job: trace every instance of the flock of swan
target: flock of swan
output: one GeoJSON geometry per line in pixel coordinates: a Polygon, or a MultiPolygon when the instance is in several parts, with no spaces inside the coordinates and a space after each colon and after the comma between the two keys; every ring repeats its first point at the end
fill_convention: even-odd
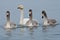
{"type": "MultiPolygon", "coordinates": [[[[24,8],[23,5],[19,5],[17,9],[19,9],[21,13],[20,16],[20,24],[19,22],[20,25],[29,26],[29,27],[32,26],[39,26],[39,24],[36,19],[33,19],[32,10],[33,9],[29,9],[29,18],[24,18],[24,10],[23,12],[24,8]]],[[[42,12],[43,25],[55,25],[56,24],[56,20],[54,19],[50,19],[48,18],[46,13],[44,9],[42,12]]],[[[16,24],[10,21],[10,11],[6,11],[6,19],[7,21],[4,27],[5,28],[15,28],[16,26],[16,24]]]]}

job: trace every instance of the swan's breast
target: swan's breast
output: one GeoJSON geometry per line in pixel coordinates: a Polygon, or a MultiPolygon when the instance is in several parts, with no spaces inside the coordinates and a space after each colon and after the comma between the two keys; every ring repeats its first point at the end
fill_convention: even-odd
{"type": "Polygon", "coordinates": [[[24,18],[23,23],[25,26],[26,22],[30,19],[28,18],[24,18]]]}
{"type": "Polygon", "coordinates": [[[4,28],[10,28],[10,22],[7,22],[4,26],[4,28]]]}
{"type": "Polygon", "coordinates": [[[38,26],[38,22],[37,21],[33,19],[34,20],[28,20],[26,23],[27,26],[38,26]]]}

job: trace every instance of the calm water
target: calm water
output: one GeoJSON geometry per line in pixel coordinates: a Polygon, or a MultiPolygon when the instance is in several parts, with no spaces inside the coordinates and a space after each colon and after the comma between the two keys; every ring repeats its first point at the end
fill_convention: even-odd
{"type": "Polygon", "coordinates": [[[19,26],[22,28],[10,29],[6,29],[2,28],[2,27],[1,25],[0,32],[0,40],[60,40],[60,25],[52,26],[43,27],[41,24],[39,27],[35,27],[31,28],[23,27],[19,26]]]}
{"type": "MultiPolygon", "coordinates": [[[[0,40],[60,40],[60,0],[0,0],[0,40]],[[37,21],[41,24],[40,25],[39,27],[35,27],[31,28],[23,27],[19,26],[22,28],[10,29],[4,29],[3,27],[6,22],[5,14],[8,9],[11,13],[11,21],[16,22],[14,23],[19,24],[20,16],[20,12],[17,8],[17,7],[19,4],[23,4],[24,5],[24,9],[25,17],[28,17],[28,10],[31,9],[33,10],[33,18],[39,20],[37,21]],[[47,14],[49,18],[53,18],[57,20],[58,25],[54,26],[51,26],[43,27],[42,24],[41,12],[44,8],[45,9],[47,14]]],[[[18,25],[17,27],[19,27],[18,25]]]]}

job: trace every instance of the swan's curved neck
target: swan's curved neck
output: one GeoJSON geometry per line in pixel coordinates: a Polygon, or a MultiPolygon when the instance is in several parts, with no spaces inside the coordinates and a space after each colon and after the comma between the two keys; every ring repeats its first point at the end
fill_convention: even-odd
{"type": "Polygon", "coordinates": [[[43,20],[44,25],[48,25],[48,18],[46,16],[43,20]]]}
{"type": "Polygon", "coordinates": [[[47,20],[48,18],[48,17],[46,13],[45,12],[43,16],[44,18],[42,19],[47,20]]]}
{"type": "Polygon", "coordinates": [[[28,14],[31,16],[29,16],[29,20],[33,21],[32,20],[32,14],[28,14]]]}
{"type": "Polygon", "coordinates": [[[45,21],[47,21],[49,19],[45,17],[45,18],[42,19],[45,21]]]}
{"type": "Polygon", "coordinates": [[[29,20],[32,20],[32,10],[29,10],[29,20]]]}
{"type": "Polygon", "coordinates": [[[21,14],[20,12],[20,24],[23,24],[24,17],[24,13],[23,10],[20,10],[21,14]]]}

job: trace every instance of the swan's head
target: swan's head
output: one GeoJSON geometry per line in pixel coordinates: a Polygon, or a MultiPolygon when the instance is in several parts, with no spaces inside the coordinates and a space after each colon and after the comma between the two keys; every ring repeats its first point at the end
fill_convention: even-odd
{"type": "Polygon", "coordinates": [[[9,18],[10,16],[10,11],[6,11],[6,17],[9,18]]]}
{"type": "Polygon", "coordinates": [[[32,9],[29,9],[29,19],[32,20],[32,9]]]}
{"type": "Polygon", "coordinates": [[[29,16],[32,16],[32,9],[30,9],[29,12],[29,16]]]}
{"type": "Polygon", "coordinates": [[[44,9],[42,12],[42,18],[47,18],[47,15],[44,9]]]}
{"type": "Polygon", "coordinates": [[[23,8],[23,5],[19,5],[17,9],[23,10],[24,6],[23,8]]]}

